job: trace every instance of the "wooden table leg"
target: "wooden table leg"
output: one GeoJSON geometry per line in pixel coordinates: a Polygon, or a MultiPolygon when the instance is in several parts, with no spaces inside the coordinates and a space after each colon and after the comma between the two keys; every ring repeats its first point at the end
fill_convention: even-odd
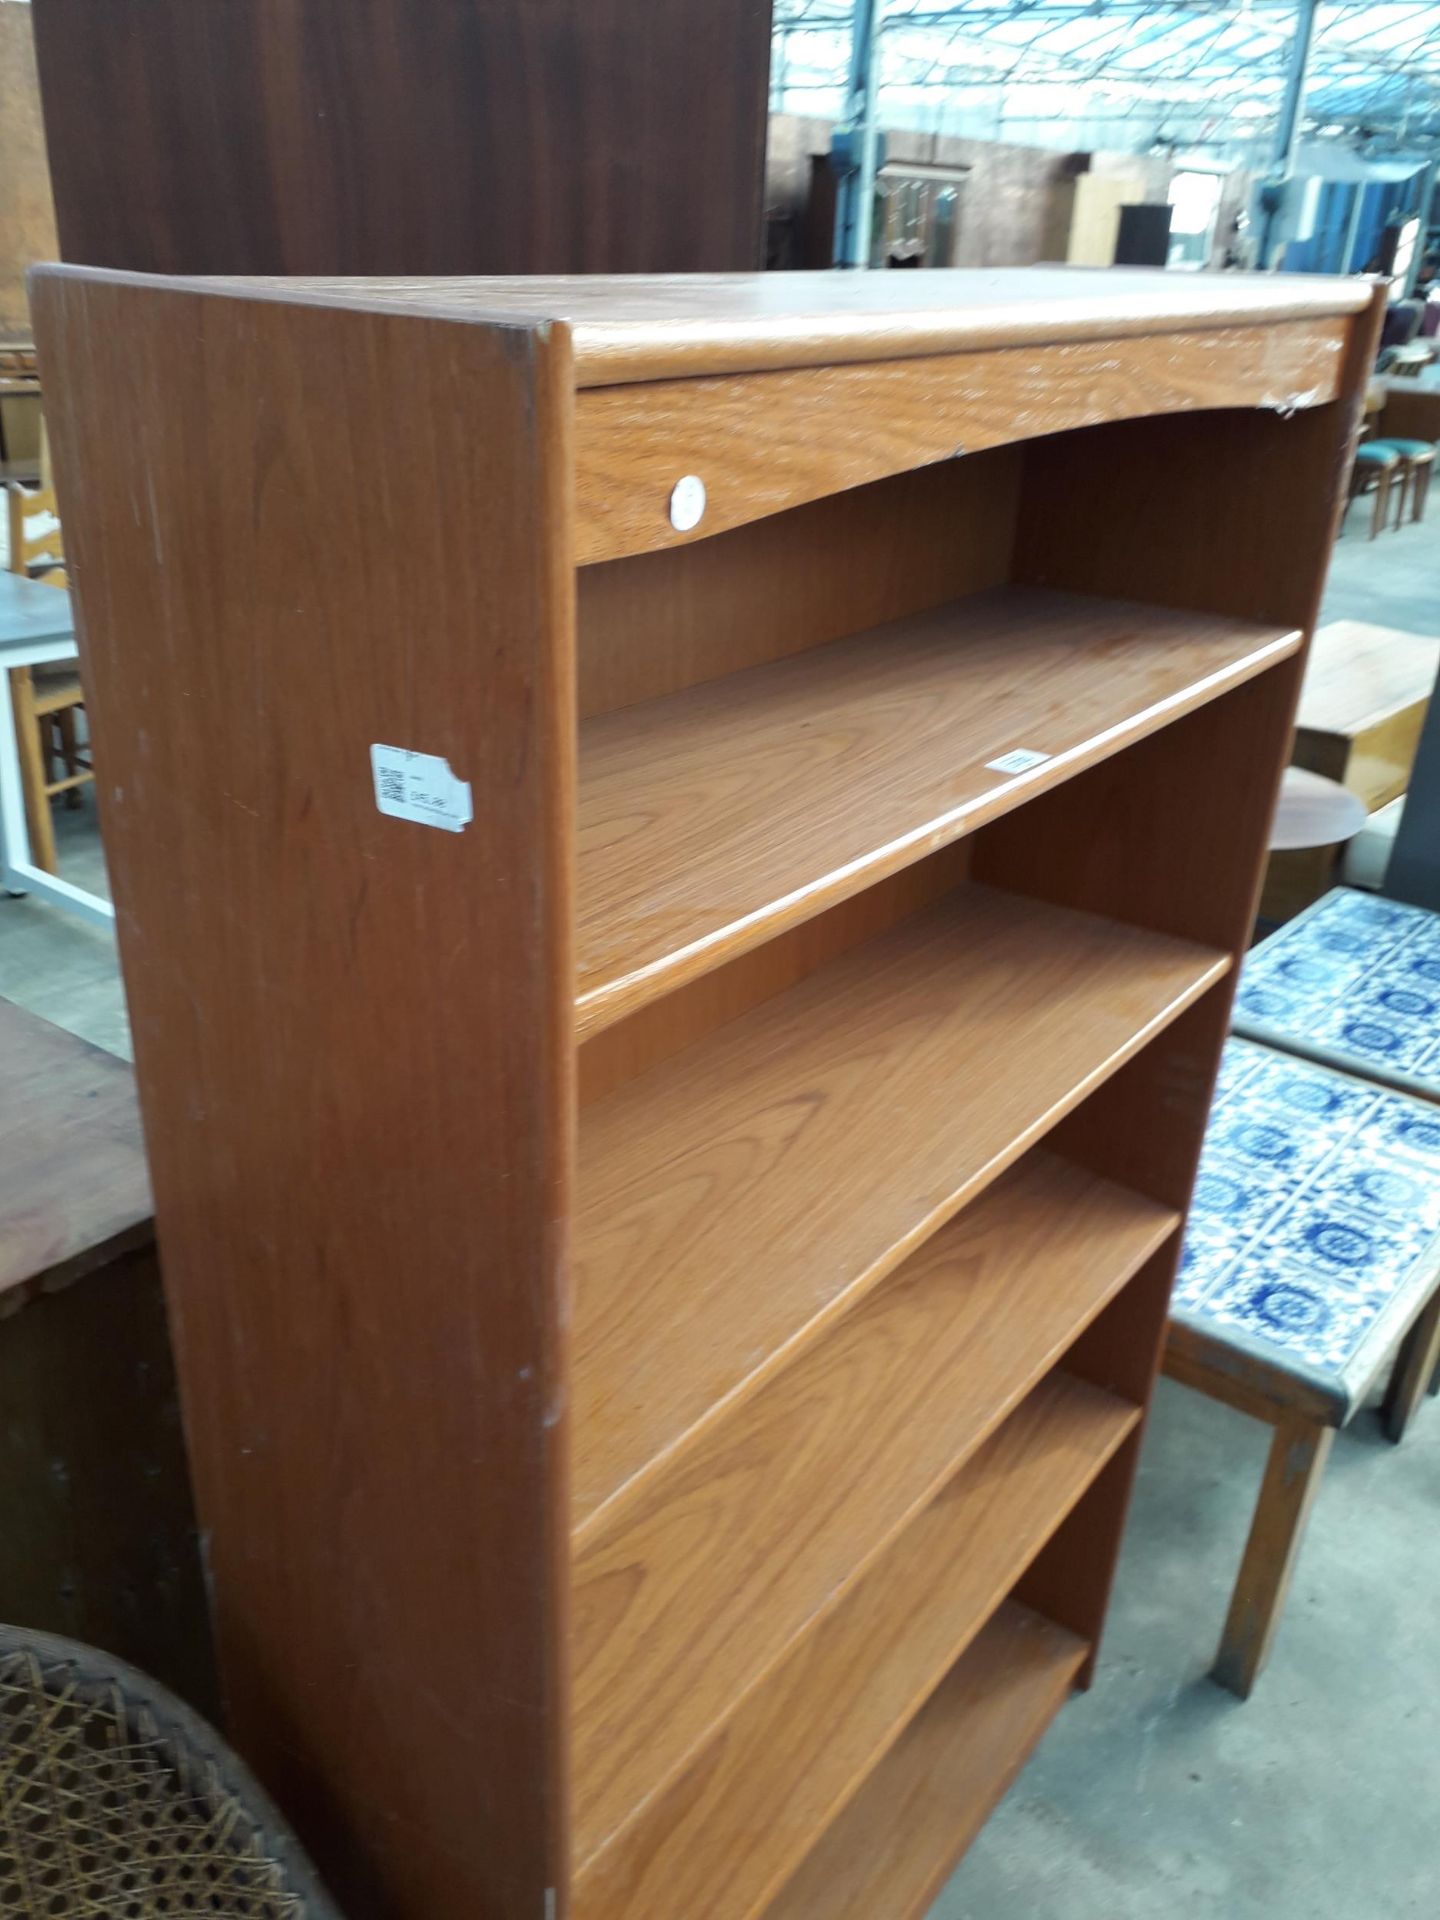
{"type": "Polygon", "coordinates": [[[1262,1485],[1211,1677],[1241,1698],[1247,1699],[1268,1658],[1310,1510],[1334,1436],[1334,1429],[1309,1418],[1286,1413],[1277,1420],[1262,1485]]]}
{"type": "Polygon", "coordinates": [[[1415,486],[1412,517],[1415,522],[1420,522],[1423,518],[1433,465],[1433,456],[1416,463],[1415,486]]]}
{"type": "Polygon", "coordinates": [[[1388,510],[1391,481],[1391,472],[1382,469],[1377,472],[1376,477],[1375,496],[1371,520],[1370,539],[1374,540],[1385,524],[1388,510]]]}
{"type": "Polygon", "coordinates": [[[1396,479],[1396,508],[1393,523],[1393,530],[1400,530],[1405,518],[1413,475],[1413,463],[1407,459],[1402,461],[1396,479]]]}
{"type": "Polygon", "coordinates": [[[33,864],[51,874],[57,872],[57,856],[53,825],[46,788],[46,771],[36,710],[32,668],[23,667],[10,670],[10,690],[33,864]]]}
{"type": "Polygon", "coordinates": [[[1437,1290],[1415,1321],[1401,1345],[1382,1408],[1382,1424],[1389,1439],[1397,1444],[1401,1441],[1427,1387],[1433,1388],[1440,1362],[1440,1290],[1437,1290]]]}

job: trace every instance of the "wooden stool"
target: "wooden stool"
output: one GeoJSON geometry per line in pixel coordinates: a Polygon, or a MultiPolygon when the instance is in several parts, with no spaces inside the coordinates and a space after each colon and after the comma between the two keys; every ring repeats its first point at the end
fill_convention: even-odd
{"type": "Polygon", "coordinates": [[[1246,960],[1236,997],[1232,1023],[1236,1033],[1440,1103],[1440,916],[1418,906],[1338,887],[1254,948],[1246,960]]]}
{"type": "Polygon", "coordinates": [[[1233,1039],[1227,1046],[1192,1203],[1163,1366],[1173,1378],[1273,1425],[1274,1438],[1212,1676],[1243,1699],[1249,1695],[1269,1655],[1310,1510],[1334,1435],[1359,1410],[1398,1342],[1399,1351],[1382,1412],[1391,1441],[1400,1441],[1440,1357],[1440,1113],[1422,1102],[1252,1043],[1233,1039]]]}
{"type": "Polygon", "coordinates": [[[151,1200],[132,1072],[127,1064],[0,1000],[0,1407],[0,1621],[83,1638],[148,1668],[206,1711],[216,1700],[206,1607],[154,1236],[151,1200]]]}
{"type": "Polygon", "coordinates": [[[1358,494],[1374,491],[1374,503],[1371,517],[1370,536],[1372,541],[1386,523],[1391,487],[1401,470],[1401,457],[1384,441],[1366,441],[1357,446],[1351,474],[1349,497],[1353,500],[1358,494]]]}

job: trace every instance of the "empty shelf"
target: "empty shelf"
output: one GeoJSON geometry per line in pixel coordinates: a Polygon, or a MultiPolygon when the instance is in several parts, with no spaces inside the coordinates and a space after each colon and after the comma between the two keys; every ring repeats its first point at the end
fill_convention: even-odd
{"type": "Polygon", "coordinates": [[[617,1494],[632,1498],[673,1448],[885,1273],[1229,968],[1227,957],[1189,943],[979,886],[965,886],[932,908],[851,952],[589,1108],[581,1117],[573,1371],[575,1431],[573,1515],[582,1545],[617,1494]]]}
{"type": "Polygon", "coordinates": [[[703,1438],[576,1561],[574,1601],[578,1859],[628,1813],[640,1782],[660,1781],[808,1621],[822,1612],[1015,1407],[1077,1335],[1180,1224],[1176,1213],[1037,1150],[910,1258],[874,1295],[703,1438]]]}
{"type": "Polygon", "coordinates": [[[933,850],[1254,675],[1301,644],[1298,632],[1219,617],[1034,589],[1003,587],[748,671],[588,720],[580,732],[578,1030],[590,1031],[933,850]],[[1006,771],[1005,756],[1019,753],[1026,764],[1006,771]]]}
{"type": "Polygon", "coordinates": [[[580,1848],[578,1920],[661,1920],[705,1909],[707,1886],[724,1881],[727,1914],[741,1920],[759,1911],[880,1762],[920,1706],[1140,1419],[1139,1410],[1062,1373],[1045,1379],[854,1587],[755,1684],[660,1793],[655,1793],[587,1866],[580,1848]]]}
{"type": "Polygon", "coordinates": [[[1089,1650],[1083,1641],[1022,1606],[1007,1602],[975,1641],[859,1794],[765,1914],[765,1920],[914,1920],[927,1911],[952,1869],[1019,1772],[1068,1694],[1089,1650]]]}

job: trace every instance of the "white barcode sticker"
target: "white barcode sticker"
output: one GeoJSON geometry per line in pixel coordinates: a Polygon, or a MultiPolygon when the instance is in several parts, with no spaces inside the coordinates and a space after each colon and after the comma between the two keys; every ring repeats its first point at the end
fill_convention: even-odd
{"type": "Polygon", "coordinates": [[[1017,748],[986,764],[987,769],[1006,774],[1019,774],[1044,764],[1051,756],[1042,752],[1017,748]]]}
{"type": "Polygon", "coordinates": [[[456,778],[445,758],[378,744],[371,745],[371,759],[377,809],[384,815],[459,833],[473,818],[472,789],[469,782],[456,778]]]}

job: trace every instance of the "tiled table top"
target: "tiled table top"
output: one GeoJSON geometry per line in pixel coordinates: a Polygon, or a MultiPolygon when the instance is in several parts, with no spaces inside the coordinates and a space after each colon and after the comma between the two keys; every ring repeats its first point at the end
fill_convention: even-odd
{"type": "Polygon", "coordinates": [[[1331,892],[1253,949],[1244,966],[1232,1022],[1238,1033],[1440,1101],[1440,914],[1342,887],[1331,892]]]}
{"type": "Polygon", "coordinates": [[[1171,1311],[1177,1327],[1235,1350],[1287,1377],[1304,1379],[1342,1423],[1356,1409],[1396,1340],[1440,1276],[1440,1109],[1247,1041],[1232,1039],[1227,1046],[1203,1152],[1171,1311]]]}

